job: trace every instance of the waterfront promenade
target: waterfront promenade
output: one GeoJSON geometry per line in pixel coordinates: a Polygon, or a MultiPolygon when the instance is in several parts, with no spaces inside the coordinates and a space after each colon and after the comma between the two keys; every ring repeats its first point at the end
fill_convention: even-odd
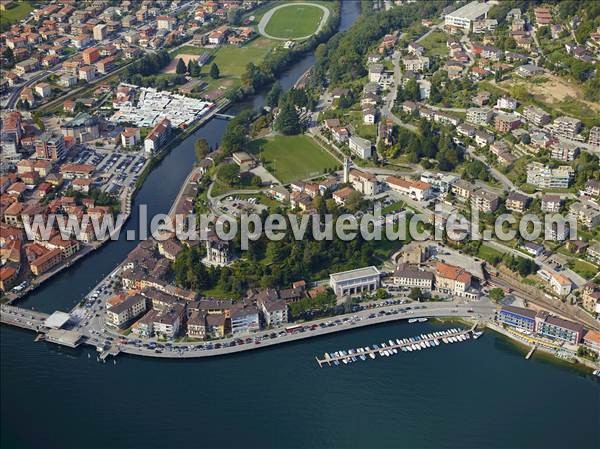
{"type": "Polygon", "coordinates": [[[341,332],[374,325],[406,320],[413,318],[458,318],[484,322],[493,318],[496,309],[491,303],[483,304],[433,303],[416,304],[396,305],[374,309],[370,309],[298,324],[306,327],[303,332],[286,333],[284,328],[266,330],[250,335],[245,335],[240,338],[248,338],[252,341],[243,344],[218,348],[213,347],[217,344],[228,344],[236,338],[207,342],[185,343],[173,343],[173,350],[158,353],[153,349],[128,345],[120,345],[119,350],[124,353],[154,357],[184,358],[210,357],[230,354],[303,340],[309,338],[341,332]],[[412,309],[404,313],[390,313],[394,310],[406,309],[408,306],[412,309]],[[277,337],[265,339],[265,336],[276,333],[277,337]],[[213,349],[198,349],[212,344],[213,349]],[[334,323],[320,328],[321,323],[334,323]],[[415,305],[423,308],[414,309],[415,305]],[[260,343],[256,344],[257,338],[260,343]]]}
{"type": "MultiPolygon", "coordinates": [[[[169,343],[169,350],[165,346],[165,342],[154,339],[143,340],[145,344],[153,343],[162,346],[161,352],[133,342],[142,341],[134,338],[128,339],[130,344],[124,344],[115,338],[123,337],[104,328],[101,320],[93,320],[87,325],[75,329],[86,338],[81,343],[104,349],[104,353],[116,354],[120,352],[133,355],[163,358],[194,358],[218,356],[237,353],[349,330],[374,325],[416,318],[448,317],[455,318],[464,318],[478,322],[485,322],[493,319],[496,308],[492,303],[479,301],[471,302],[444,302],[397,304],[350,313],[303,323],[289,323],[303,326],[304,330],[291,333],[286,332],[285,328],[269,329],[243,336],[210,341],[176,342],[169,343]],[[231,346],[231,343],[241,339],[243,343],[231,346]]],[[[43,328],[43,314],[15,307],[3,306],[0,315],[2,323],[35,330],[43,328]],[[37,320],[29,319],[36,314],[40,315],[37,320]]]]}

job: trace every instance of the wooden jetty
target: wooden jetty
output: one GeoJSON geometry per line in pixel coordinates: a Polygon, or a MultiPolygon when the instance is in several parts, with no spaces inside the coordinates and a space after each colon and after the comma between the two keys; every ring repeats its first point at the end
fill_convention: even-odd
{"type": "Polygon", "coordinates": [[[534,352],[536,348],[536,345],[533,345],[530,350],[525,357],[526,360],[530,359],[534,352]]]}

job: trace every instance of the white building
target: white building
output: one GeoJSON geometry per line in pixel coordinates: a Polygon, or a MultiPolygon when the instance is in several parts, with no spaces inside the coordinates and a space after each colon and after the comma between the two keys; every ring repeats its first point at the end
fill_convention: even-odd
{"type": "Polygon", "coordinates": [[[402,60],[405,70],[414,71],[419,71],[428,70],[430,61],[428,57],[420,56],[415,57],[417,58],[404,58],[402,60]]]}
{"type": "Polygon", "coordinates": [[[497,99],[496,108],[506,110],[515,110],[517,107],[517,101],[511,97],[503,96],[497,99]]]}
{"type": "Polygon", "coordinates": [[[463,29],[466,33],[471,31],[473,22],[487,18],[487,14],[491,6],[489,3],[481,3],[477,1],[473,1],[451,13],[447,14],[445,17],[445,25],[446,27],[463,29]]]}
{"type": "Polygon", "coordinates": [[[369,81],[372,82],[379,83],[382,77],[384,72],[384,68],[383,64],[371,64],[369,67],[369,81]]]}
{"type": "Polygon", "coordinates": [[[437,189],[442,192],[448,192],[453,184],[460,178],[455,175],[439,173],[434,173],[426,171],[421,174],[421,181],[429,184],[437,189]]]}
{"type": "Polygon", "coordinates": [[[349,182],[353,185],[354,189],[365,195],[376,195],[379,191],[379,186],[378,182],[376,178],[373,174],[361,171],[356,169],[352,169],[349,173],[349,182]]]}
{"type": "Polygon", "coordinates": [[[278,327],[288,323],[288,308],[286,302],[283,300],[277,300],[265,299],[265,300],[257,302],[258,306],[259,306],[263,316],[266,327],[278,327]]]}
{"type": "Polygon", "coordinates": [[[231,328],[233,336],[246,334],[260,330],[260,324],[258,310],[254,305],[245,305],[231,309],[231,328]]]}
{"type": "Polygon", "coordinates": [[[493,113],[490,108],[468,108],[466,115],[466,121],[478,125],[484,125],[488,124],[491,120],[493,113]]]}
{"type": "Polygon", "coordinates": [[[159,124],[155,126],[145,139],[144,142],[144,148],[147,154],[151,154],[155,153],[164,142],[167,138],[170,132],[171,122],[167,119],[163,119],[159,124]]]}
{"type": "Polygon", "coordinates": [[[185,313],[185,305],[176,303],[159,311],[154,318],[153,325],[153,330],[156,335],[171,339],[178,335],[184,319],[185,313]]]}
{"type": "Polygon", "coordinates": [[[568,295],[571,291],[572,285],[571,281],[564,275],[543,269],[541,269],[537,273],[541,278],[547,282],[555,293],[560,296],[564,296],[568,295]]]}
{"type": "Polygon", "coordinates": [[[374,108],[368,108],[363,111],[363,123],[366,124],[374,124],[375,122],[376,116],[376,112],[374,108]]]}
{"type": "Polygon", "coordinates": [[[415,181],[398,178],[393,176],[390,176],[385,179],[387,184],[390,189],[409,196],[418,201],[428,200],[432,195],[432,189],[430,184],[422,181],[415,181]]]}
{"type": "Polygon", "coordinates": [[[366,267],[333,274],[330,275],[330,286],[337,296],[353,295],[376,290],[380,285],[381,272],[374,266],[366,267]]]}
{"type": "Polygon", "coordinates": [[[575,175],[574,169],[569,166],[562,166],[552,169],[538,162],[532,162],[527,165],[527,183],[543,189],[558,188],[568,188],[575,175]]]}
{"type": "Polygon", "coordinates": [[[401,264],[396,269],[393,276],[393,281],[395,285],[408,288],[418,288],[422,290],[426,290],[431,291],[433,287],[434,275],[433,273],[426,271],[419,270],[418,268],[411,267],[406,264],[401,264]]]}
{"type": "Polygon", "coordinates": [[[106,325],[117,327],[122,327],[141,314],[146,311],[146,298],[138,294],[130,296],[117,304],[110,306],[107,302],[106,319],[106,325]]]}
{"type": "Polygon", "coordinates": [[[367,159],[372,157],[372,146],[370,141],[355,135],[352,135],[349,139],[348,143],[351,151],[356,155],[362,159],[367,159]]]}

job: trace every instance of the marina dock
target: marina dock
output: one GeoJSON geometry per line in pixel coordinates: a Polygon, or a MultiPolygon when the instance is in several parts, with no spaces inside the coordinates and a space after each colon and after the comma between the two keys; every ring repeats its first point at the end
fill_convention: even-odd
{"type": "Polygon", "coordinates": [[[101,353],[99,357],[99,360],[104,361],[109,355],[115,357],[120,353],[120,349],[116,346],[112,346],[107,349],[97,348],[98,352],[102,352],[101,353]]]}
{"type": "Polygon", "coordinates": [[[389,341],[374,345],[330,353],[325,353],[322,359],[315,357],[319,367],[337,365],[341,363],[347,364],[361,360],[364,361],[368,358],[375,359],[378,354],[381,357],[385,357],[398,354],[399,352],[409,352],[418,351],[435,347],[444,344],[449,344],[466,341],[470,339],[476,339],[483,334],[475,331],[476,324],[470,330],[454,329],[439,331],[408,338],[398,339],[390,339],[389,341]]]}

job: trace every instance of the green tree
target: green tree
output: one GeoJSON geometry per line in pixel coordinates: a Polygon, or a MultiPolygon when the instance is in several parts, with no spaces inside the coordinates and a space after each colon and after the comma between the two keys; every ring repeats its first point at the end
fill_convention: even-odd
{"type": "Polygon", "coordinates": [[[179,58],[176,67],[176,73],[180,75],[183,74],[185,74],[187,72],[187,68],[185,62],[182,60],[184,59],[179,58]]]}
{"type": "Polygon", "coordinates": [[[380,288],[376,290],[375,297],[380,300],[385,299],[388,295],[387,291],[384,288],[380,288]]]}
{"type": "Polygon", "coordinates": [[[246,134],[247,130],[239,124],[232,126],[228,126],[225,132],[221,141],[221,145],[226,155],[230,155],[235,152],[244,150],[244,149],[248,141],[246,134]]]}
{"type": "Polygon", "coordinates": [[[409,79],[403,89],[405,100],[418,101],[420,97],[420,93],[418,84],[415,79],[409,79]]]}
{"type": "Polygon", "coordinates": [[[359,192],[358,191],[354,191],[349,194],[345,205],[347,209],[353,212],[357,211],[361,209],[363,199],[363,195],[359,192]]]}
{"type": "Polygon", "coordinates": [[[6,46],[3,52],[3,56],[6,60],[8,66],[11,67],[14,65],[14,54],[11,48],[7,46],[6,46]]]}
{"type": "Polygon", "coordinates": [[[238,183],[240,172],[239,168],[236,164],[231,163],[227,164],[220,165],[218,172],[218,176],[219,180],[229,185],[234,185],[238,183]]]}
{"type": "Polygon", "coordinates": [[[527,101],[531,96],[531,94],[528,88],[523,84],[514,84],[510,89],[511,95],[522,103],[527,101]]]}
{"type": "Polygon", "coordinates": [[[229,8],[227,12],[227,20],[229,24],[236,26],[240,24],[241,22],[242,14],[242,10],[239,8],[229,8]]]}
{"type": "Polygon", "coordinates": [[[199,161],[205,158],[209,151],[210,150],[208,142],[205,138],[201,138],[196,141],[195,146],[195,150],[196,160],[199,161]]]}
{"type": "Polygon", "coordinates": [[[429,102],[432,104],[437,104],[441,102],[442,100],[442,96],[439,89],[435,83],[433,83],[432,82],[430,91],[429,102]]]}
{"type": "Polygon", "coordinates": [[[219,68],[216,63],[213,63],[210,68],[210,77],[213,79],[218,79],[220,76],[220,72],[219,68]]]}
{"type": "Polygon", "coordinates": [[[489,295],[490,299],[498,303],[504,296],[504,291],[500,288],[493,288],[489,291],[489,295]]]}
{"type": "Polygon", "coordinates": [[[195,60],[191,59],[188,64],[188,71],[191,77],[196,77],[200,76],[201,72],[200,66],[198,62],[195,60]]]}
{"type": "Polygon", "coordinates": [[[266,104],[271,107],[274,107],[278,105],[280,97],[282,93],[282,89],[280,84],[279,82],[275,82],[269,91],[265,99],[266,104]]]}
{"type": "Polygon", "coordinates": [[[495,72],[495,80],[497,83],[502,81],[503,74],[502,69],[497,69],[495,72]]]}
{"type": "Polygon", "coordinates": [[[420,288],[411,288],[410,292],[408,296],[411,299],[416,301],[420,301],[422,293],[420,288]]]}
{"type": "Polygon", "coordinates": [[[289,101],[285,101],[282,106],[279,113],[274,123],[274,128],[283,134],[288,135],[292,135],[299,134],[302,130],[300,123],[299,118],[294,106],[289,101]]]}

